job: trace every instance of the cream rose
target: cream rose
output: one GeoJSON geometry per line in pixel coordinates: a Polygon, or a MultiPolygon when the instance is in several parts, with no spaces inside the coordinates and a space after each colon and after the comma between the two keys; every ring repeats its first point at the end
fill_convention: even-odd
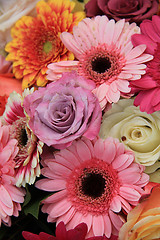
{"type": "Polygon", "coordinates": [[[11,28],[15,23],[15,22],[23,16],[25,15],[32,14],[38,0],[11,0],[7,1],[5,0],[1,0],[0,3],[0,40],[1,38],[0,44],[0,48],[1,52],[3,50],[6,43],[11,40],[10,30],[11,28]]]}
{"type": "Polygon", "coordinates": [[[144,201],[143,200],[140,204],[130,211],[127,217],[127,221],[122,227],[120,230],[119,235],[119,240],[136,240],[140,239],[143,240],[147,240],[160,239],[160,184],[152,189],[151,195],[144,201]]]}
{"type": "Polygon", "coordinates": [[[133,106],[133,99],[121,99],[118,103],[113,105],[111,109],[104,114],[102,123],[99,135],[101,138],[105,139],[109,136],[113,137],[118,139],[125,144],[126,148],[131,150],[135,152],[135,161],[143,165],[148,166],[152,165],[159,159],[160,155],[160,112],[156,112],[149,114],[140,111],[138,107],[133,106]]]}

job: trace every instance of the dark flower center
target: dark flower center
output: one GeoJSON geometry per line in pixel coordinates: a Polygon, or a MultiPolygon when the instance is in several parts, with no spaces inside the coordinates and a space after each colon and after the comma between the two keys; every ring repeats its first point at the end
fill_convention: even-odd
{"type": "Polygon", "coordinates": [[[27,133],[25,128],[22,128],[21,131],[19,142],[22,146],[25,146],[27,144],[28,140],[28,138],[27,133]]]}
{"type": "Polygon", "coordinates": [[[103,73],[107,71],[111,66],[111,62],[110,62],[109,58],[105,57],[106,58],[102,57],[98,57],[92,61],[92,70],[98,73],[103,73]]]}
{"type": "Polygon", "coordinates": [[[82,179],[82,190],[83,194],[91,197],[94,198],[100,197],[104,192],[105,190],[105,184],[106,182],[102,175],[98,173],[86,173],[86,174],[82,179]]]}

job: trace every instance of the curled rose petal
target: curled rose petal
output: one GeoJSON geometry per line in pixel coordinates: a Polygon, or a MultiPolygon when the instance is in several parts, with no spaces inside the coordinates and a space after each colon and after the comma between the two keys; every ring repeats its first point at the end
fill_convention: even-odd
{"type": "Polygon", "coordinates": [[[99,131],[101,122],[101,117],[102,115],[100,106],[98,100],[91,91],[83,87],[85,85],[81,77],[80,77],[74,72],[63,74],[61,79],[55,82],[48,84],[46,88],[42,88],[27,96],[24,100],[24,107],[26,111],[30,118],[29,123],[30,127],[38,138],[49,146],[54,146],[55,148],[62,149],[71,144],[73,140],[83,135],[84,136],[90,139],[95,138],[99,131]],[[81,80],[83,85],[81,87],[81,80]]]}

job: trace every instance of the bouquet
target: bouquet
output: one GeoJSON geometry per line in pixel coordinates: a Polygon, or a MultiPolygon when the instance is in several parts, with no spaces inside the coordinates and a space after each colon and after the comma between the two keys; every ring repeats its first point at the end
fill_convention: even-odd
{"type": "Polygon", "coordinates": [[[2,0],[0,22],[0,136],[0,240],[22,239],[31,240],[78,240],[103,240],[108,239],[113,240],[160,239],[160,96],[160,27],[159,4],[157,0],[91,0],[87,1],[69,0],[13,0],[8,3],[2,0]]]}

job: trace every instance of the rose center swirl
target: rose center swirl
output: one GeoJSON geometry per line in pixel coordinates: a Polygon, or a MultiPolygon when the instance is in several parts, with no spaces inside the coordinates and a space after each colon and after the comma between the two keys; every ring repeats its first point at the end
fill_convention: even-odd
{"type": "Polygon", "coordinates": [[[78,167],[73,170],[71,175],[67,178],[67,190],[69,199],[77,210],[83,213],[89,212],[95,215],[99,214],[108,213],[109,208],[112,200],[114,196],[118,193],[120,185],[118,178],[117,171],[112,168],[112,166],[101,160],[97,159],[93,159],[90,161],[86,161],[78,167]]]}

